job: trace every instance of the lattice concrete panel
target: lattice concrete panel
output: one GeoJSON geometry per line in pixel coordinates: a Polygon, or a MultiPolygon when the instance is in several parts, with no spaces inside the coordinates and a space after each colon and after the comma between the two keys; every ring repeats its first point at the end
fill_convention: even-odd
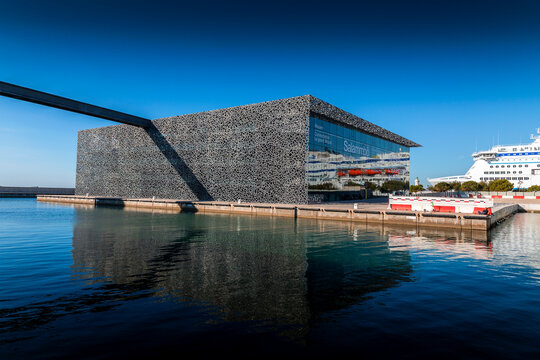
{"type": "Polygon", "coordinates": [[[412,142],[307,94],[305,96],[154,120],[154,128],[146,130],[127,125],[120,125],[80,131],[78,137],[76,195],[114,196],[125,198],[169,198],[189,200],[245,201],[254,202],[294,203],[302,204],[309,202],[306,180],[306,153],[310,112],[407,146],[419,146],[412,142]]]}
{"type": "Polygon", "coordinates": [[[190,200],[205,200],[279,202],[307,203],[307,188],[305,182],[307,128],[309,115],[309,97],[305,96],[250,105],[154,120],[154,129],[146,130],[124,125],[79,131],[78,144],[76,193],[131,198],[143,197],[174,198],[190,200]]]}

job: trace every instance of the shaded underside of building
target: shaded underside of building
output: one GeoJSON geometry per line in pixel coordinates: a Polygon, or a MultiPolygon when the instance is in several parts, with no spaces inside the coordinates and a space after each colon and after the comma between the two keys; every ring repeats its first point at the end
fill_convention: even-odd
{"type": "Polygon", "coordinates": [[[146,129],[125,125],[119,125],[80,131],[78,137],[76,195],[114,196],[128,198],[171,198],[189,200],[247,201],[251,202],[304,203],[317,200],[317,192],[322,189],[344,192],[369,182],[380,183],[391,179],[409,181],[409,149],[420,145],[307,94],[297,97],[154,120],[151,127],[146,129]]]}

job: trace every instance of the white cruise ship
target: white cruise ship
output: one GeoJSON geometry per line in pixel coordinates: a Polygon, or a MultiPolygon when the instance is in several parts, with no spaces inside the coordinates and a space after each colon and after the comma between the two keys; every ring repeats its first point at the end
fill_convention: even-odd
{"type": "MultiPolygon", "coordinates": [[[[488,151],[480,151],[473,154],[474,163],[465,175],[443,177],[427,179],[430,184],[434,185],[440,182],[467,182],[465,181],[487,182],[500,179],[506,179],[513,183],[515,188],[527,188],[533,185],[540,185],[540,135],[531,135],[533,142],[527,145],[512,145],[506,146],[498,145],[493,147],[488,151]]],[[[536,132],[540,134],[540,127],[536,132]]]]}

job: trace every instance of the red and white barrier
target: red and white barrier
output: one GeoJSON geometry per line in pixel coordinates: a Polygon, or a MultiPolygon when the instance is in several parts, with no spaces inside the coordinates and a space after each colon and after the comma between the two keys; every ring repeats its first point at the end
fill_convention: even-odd
{"type": "Polygon", "coordinates": [[[493,199],[481,198],[456,198],[434,197],[395,196],[389,196],[389,209],[396,210],[422,211],[437,212],[462,213],[476,214],[487,209],[487,214],[492,215],[493,199]]]}
{"type": "Polygon", "coordinates": [[[540,196],[522,195],[491,195],[491,198],[494,199],[540,199],[540,196]]]}

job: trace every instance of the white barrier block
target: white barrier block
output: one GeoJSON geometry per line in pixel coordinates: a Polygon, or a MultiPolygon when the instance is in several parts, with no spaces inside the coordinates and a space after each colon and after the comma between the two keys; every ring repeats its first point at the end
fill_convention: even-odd
{"type": "Polygon", "coordinates": [[[389,208],[391,209],[393,205],[398,205],[395,207],[400,207],[404,210],[421,211],[433,211],[435,207],[443,207],[442,212],[474,213],[475,208],[479,208],[482,209],[487,208],[491,209],[493,206],[493,199],[477,198],[446,198],[402,196],[389,196],[389,208]]]}

